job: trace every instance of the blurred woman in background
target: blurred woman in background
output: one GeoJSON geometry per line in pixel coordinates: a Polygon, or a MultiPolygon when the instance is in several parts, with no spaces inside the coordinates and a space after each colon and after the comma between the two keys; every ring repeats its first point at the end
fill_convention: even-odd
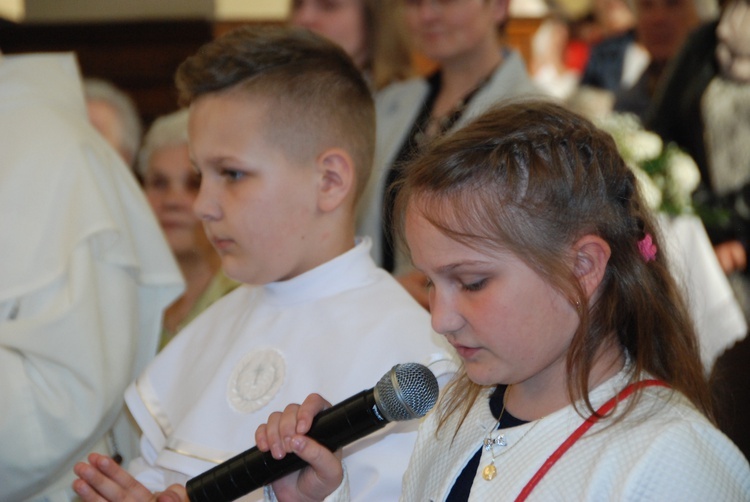
{"type": "Polygon", "coordinates": [[[405,79],[412,74],[411,54],[407,43],[398,0],[294,0],[291,7],[290,24],[303,27],[328,38],[341,46],[363,72],[374,91],[378,90],[393,82],[405,79]]]}
{"type": "Polygon", "coordinates": [[[407,259],[395,252],[391,239],[390,208],[393,199],[386,188],[399,178],[400,167],[431,140],[457,129],[502,99],[539,93],[529,76],[521,55],[503,43],[502,38],[508,17],[509,0],[401,0],[407,27],[415,51],[436,64],[437,69],[430,75],[392,84],[379,93],[377,99],[377,145],[374,171],[360,210],[359,233],[373,237],[373,252],[376,262],[399,277],[400,282],[426,307],[427,301],[423,276],[411,272],[407,259]]]}

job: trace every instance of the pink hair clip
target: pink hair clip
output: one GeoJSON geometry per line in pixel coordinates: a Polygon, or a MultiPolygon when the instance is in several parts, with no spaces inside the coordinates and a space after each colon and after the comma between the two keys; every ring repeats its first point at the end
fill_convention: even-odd
{"type": "Polygon", "coordinates": [[[657,252],[657,246],[653,242],[652,237],[650,233],[646,233],[644,237],[638,243],[638,249],[644,260],[647,263],[654,260],[656,256],[657,252]]]}

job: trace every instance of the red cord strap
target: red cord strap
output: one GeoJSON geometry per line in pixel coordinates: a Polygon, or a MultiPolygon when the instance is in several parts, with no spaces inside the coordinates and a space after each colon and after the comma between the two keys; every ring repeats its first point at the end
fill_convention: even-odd
{"type": "Polygon", "coordinates": [[[539,482],[547,473],[550,469],[567,451],[574,443],[578,440],[603,416],[610,412],[618,402],[627,398],[635,391],[639,389],[651,386],[658,386],[669,387],[669,385],[660,380],[650,379],[632,383],[625,388],[599,408],[595,414],[587,418],[557,449],[545,462],[523,489],[516,499],[516,502],[520,502],[524,501],[539,482]]]}

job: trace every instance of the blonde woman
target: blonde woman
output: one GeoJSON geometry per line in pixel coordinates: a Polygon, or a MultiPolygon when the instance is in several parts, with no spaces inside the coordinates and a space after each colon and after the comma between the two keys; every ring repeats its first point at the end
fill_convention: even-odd
{"type": "Polygon", "coordinates": [[[323,36],[340,45],[362,71],[375,92],[391,83],[402,80],[412,75],[412,66],[411,55],[401,17],[399,0],[293,0],[290,21],[292,25],[306,28],[323,36]]]}
{"type": "Polygon", "coordinates": [[[508,17],[509,0],[401,0],[409,35],[415,50],[437,64],[437,70],[430,75],[392,84],[377,95],[377,141],[375,167],[359,216],[359,233],[373,237],[373,256],[385,269],[394,273],[421,304],[426,305],[423,276],[411,273],[407,259],[396,251],[392,241],[390,216],[392,197],[387,188],[401,173],[401,166],[432,139],[456,130],[500,100],[539,92],[531,80],[520,54],[503,43],[502,36],[508,17]]]}

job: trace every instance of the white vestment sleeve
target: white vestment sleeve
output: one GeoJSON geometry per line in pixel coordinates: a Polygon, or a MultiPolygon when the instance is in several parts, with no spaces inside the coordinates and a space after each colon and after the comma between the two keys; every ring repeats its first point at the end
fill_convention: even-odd
{"type": "Polygon", "coordinates": [[[73,465],[92,450],[112,454],[116,441],[118,453],[131,454],[133,436],[124,417],[123,391],[155,354],[163,311],[182,291],[183,283],[176,263],[137,182],[129,169],[89,123],[73,55],[31,55],[0,57],[0,250],[0,390],[0,500],[7,502],[26,500],[70,500],[73,465]]]}

